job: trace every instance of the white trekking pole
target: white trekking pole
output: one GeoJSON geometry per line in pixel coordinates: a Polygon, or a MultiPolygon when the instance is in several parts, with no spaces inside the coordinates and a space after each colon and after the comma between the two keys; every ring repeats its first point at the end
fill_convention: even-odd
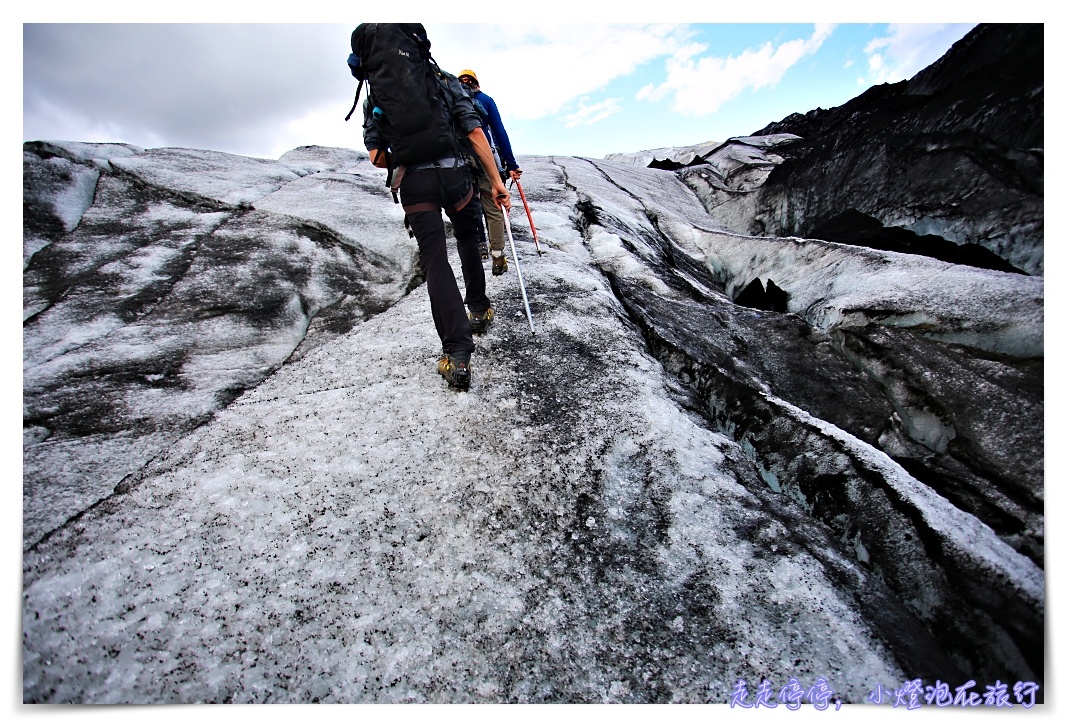
{"type": "Polygon", "coordinates": [[[532,334],[535,334],[534,326],[527,296],[515,244],[510,225],[509,215],[509,211],[502,206],[501,210],[504,220],[507,234],[510,242],[519,283],[528,320],[532,334]]]}

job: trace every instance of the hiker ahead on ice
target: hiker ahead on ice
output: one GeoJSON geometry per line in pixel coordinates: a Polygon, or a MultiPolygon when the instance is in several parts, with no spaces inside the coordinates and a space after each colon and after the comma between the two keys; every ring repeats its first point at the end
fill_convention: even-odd
{"type": "MultiPolygon", "coordinates": [[[[353,75],[370,86],[364,109],[364,143],[374,165],[389,170],[388,182],[404,208],[406,222],[418,243],[421,268],[425,277],[433,318],[444,351],[436,368],[451,386],[466,391],[471,379],[470,357],[475,348],[472,334],[484,331],[494,317],[477,242],[481,212],[471,203],[475,188],[467,158],[473,154],[486,170],[496,167],[478,112],[457,78],[440,70],[429,54],[430,43],[421,24],[360,24],[352,34],[352,55],[348,58],[353,75]],[[447,244],[442,209],[452,221],[462,270],[466,296],[462,298],[447,256],[447,244]]],[[[510,198],[499,176],[491,182],[489,197],[493,206],[510,210],[510,198]]]]}
{"type": "MultiPolygon", "coordinates": [[[[483,129],[487,136],[495,158],[495,170],[502,180],[509,177],[518,180],[522,173],[512,151],[509,138],[494,100],[488,95],[481,91],[477,76],[472,69],[463,69],[458,77],[471,96],[483,122],[483,129]]],[[[478,179],[482,206],[489,238],[493,275],[500,275],[507,270],[507,262],[504,251],[505,232],[503,214],[492,201],[491,178],[492,173],[487,169],[478,179]]]]}

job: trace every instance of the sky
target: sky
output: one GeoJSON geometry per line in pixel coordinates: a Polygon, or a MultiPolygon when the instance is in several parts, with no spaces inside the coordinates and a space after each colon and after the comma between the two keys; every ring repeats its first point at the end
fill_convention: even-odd
{"type": "MultiPolygon", "coordinates": [[[[600,22],[597,15],[551,12],[562,4],[538,2],[538,18],[512,10],[497,23],[425,22],[435,59],[447,71],[476,70],[484,91],[496,100],[516,154],[591,156],[715,142],[752,133],[795,112],[838,106],[876,84],[907,79],[938,58],[974,26],[974,22],[869,23],[865,22],[710,23],[633,21],[625,14],[612,12],[613,22],[600,22]]],[[[23,27],[23,140],[53,139],[128,143],[143,147],[180,146],[271,158],[304,144],[362,148],[359,116],[345,123],[357,87],[346,66],[350,35],[359,18],[340,23],[109,22],[108,12],[84,25],[81,11],[69,11],[40,23],[29,17],[23,27]]],[[[825,14],[810,8],[809,19],[825,14]]],[[[777,18],[774,6],[762,14],[777,18]]],[[[709,14],[694,8],[691,18],[709,14]]],[[[142,20],[136,13],[120,19],[142,20]]]]}

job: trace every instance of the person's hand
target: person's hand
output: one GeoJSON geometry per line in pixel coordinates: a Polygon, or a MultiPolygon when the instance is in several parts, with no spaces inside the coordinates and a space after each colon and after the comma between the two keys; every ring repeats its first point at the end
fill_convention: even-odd
{"type": "Polygon", "coordinates": [[[522,170],[518,169],[508,171],[512,180],[519,180],[522,174],[522,170]]]}
{"type": "Polygon", "coordinates": [[[493,199],[498,208],[501,208],[510,212],[511,204],[510,196],[507,190],[501,182],[495,182],[493,186],[493,199]]]}

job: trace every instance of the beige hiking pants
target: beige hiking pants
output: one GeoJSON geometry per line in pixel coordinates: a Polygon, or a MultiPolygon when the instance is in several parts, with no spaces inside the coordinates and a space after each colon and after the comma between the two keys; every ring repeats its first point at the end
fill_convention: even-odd
{"type": "Polygon", "coordinates": [[[478,183],[489,243],[490,251],[505,251],[505,229],[503,215],[503,211],[495,205],[492,199],[492,183],[488,175],[484,174],[479,177],[478,183]]]}

